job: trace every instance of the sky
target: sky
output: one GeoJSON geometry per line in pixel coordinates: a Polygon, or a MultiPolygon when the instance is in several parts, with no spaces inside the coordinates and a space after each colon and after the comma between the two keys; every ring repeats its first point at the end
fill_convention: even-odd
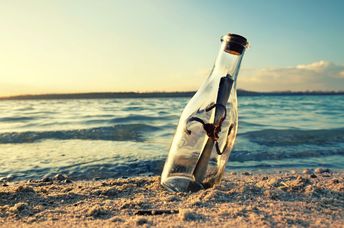
{"type": "Polygon", "coordinates": [[[228,32],[240,34],[246,37],[250,43],[250,48],[245,53],[238,79],[238,88],[255,91],[306,90],[344,90],[344,13],[344,1],[338,0],[325,1],[299,0],[232,1],[208,0],[104,0],[100,1],[80,0],[40,0],[12,1],[0,0],[0,96],[24,94],[134,91],[138,92],[159,91],[177,91],[196,90],[209,74],[220,46],[220,37],[228,32]]]}

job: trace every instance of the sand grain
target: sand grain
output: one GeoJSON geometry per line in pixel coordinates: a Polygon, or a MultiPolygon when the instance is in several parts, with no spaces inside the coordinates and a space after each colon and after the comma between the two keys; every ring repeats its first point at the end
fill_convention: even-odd
{"type": "Polygon", "coordinates": [[[55,178],[56,180],[48,181],[10,182],[0,186],[0,225],[6,227],[38,226],[73,227],[93,226],[116,227],[122,227],[145,226],[176,227],[197,225],[203,227],[211,226],[224,227],[237,225],[245,226],[282,227],[289,226],[344,227],[344,172],[317,172],[316,177],[311,178],[309,172],[290,173],[268,174],[251,173],[250,175],[237,173],[227,175],[219,186],[192,194],[168,192],[161,188],[158,177],[139,177],[124,179],[112,179],[100,181],[83,181],[65,182],[65,178],[55,178]]]}

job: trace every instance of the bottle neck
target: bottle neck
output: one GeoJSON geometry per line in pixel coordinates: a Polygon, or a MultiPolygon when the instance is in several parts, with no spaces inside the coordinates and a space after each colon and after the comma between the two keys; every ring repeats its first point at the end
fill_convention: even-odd
{"type": "Polygon", "coordinates": [[[210,76],[212,78],[218,77],[222,77],[226,75],[229,75],[235,82],[237,78],[237,77],[240,67],[241,62],[244,52],[240,53],[228,51],[228,43],[224,41],[223,41],[218,55],[215,62],[212,72],[210,76]]]}

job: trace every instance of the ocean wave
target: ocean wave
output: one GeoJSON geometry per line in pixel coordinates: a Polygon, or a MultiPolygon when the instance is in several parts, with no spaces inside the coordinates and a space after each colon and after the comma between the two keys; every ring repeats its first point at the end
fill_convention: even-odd
{"type": "Polygon", "coordinates": [[[234,150],[230,156],[230,161],[240,162],[255,161],[279,161],[289,159],[302,159],[322,157],[333,156],[344,156],[344,149],[338,148],[318,149],[314,149],[308,150],[305,148],[300,149],[298,148],[290,148],[286,149],[280,148],[275,148],[269,151],[238,151],[234,150]]]}
{"type": "Polygon", "coordinates": [[[0,177],[4,177],[10,174],[15,180],[35,179],[39,179],[44,176],[48,176],[52,177],[57,174],[66,174],[74,180],[83,180],[102,179],[113,178],[130,177],[142,175],[160,175],[165,161],[165,159],[151,159],[149,160],[130,160],[125,163],[121,164],[117,162],[110,163],[94,164],[94,162],[88,163],[78,163],[71,165],[57,167],[35,168],[31,168],[24,170],[8,172],[0,172],[0,177]]]}
{"type": "Polygon", "coordinates": [[[128,106],[130,107],[125,107],[124,106],[123,111],[140,111],[144,110],[144,107],[138,106],[130,106],[132,107],[128,106]]]}
{"type": "Polygon", "coordinates": [[[72,139],[93,140],[99,140],[122,141],[144,141],[145,137],[142,133],[155,131],[159,129],[159,127],[143,124],[126,124],[122,125],[117,125],[109,127],[101,127],[85,129],[69,130],[45,131],[34,131],[18,132],[0,133],[0,144],[17,143],[30,143],[35,142],[41,140],[51,139],[66,140],[72,139]]]}
{"type": "Polygon", "coordinates": [[[120,117],[111,119],[110,122],[115,123],[119,123],[137,121],[159,121],[172,119],[176,119],[179,118],[175,115],[158,116],[158,117],[147,115],[129,115],[125,117],[120,117]]]}
{"type": "Polygon", "coordinates": [[[246,121],[242,121],[241,119],[243,118],[240,118],[239,121],[239,126],[243,126],[247,127],[245,126],[252,127],[269,127],[268,125],[255,123],[250,122],[246,121]]]}
{"type": "Polygon", "coordinates": [[[109,124],[117,124],[132,123],[151,122],[164,123],[165,121],[178,119],[178,117],[174,115],[168,115],[156,117],[155,116],[143,115],[130,115],[125,117],[107,118],[102,118],[85,120],[81,121],[86,124],[99,124],[104,123],[109,124]]]}
{"type": "Polygon", "coordinates": [[[21,116],[23,117],[18,116],[20,117],[6,117],[0,118],[0,122],[11,122],[26,121],[30,121],[36,119],[35,117],[29,117],[21,116]]]}
{"type": "Polygon", "coordinates": [[[252,131],[240,134],[240,136],[246,137],[252,142],[256,143],[260,145],[271,146],[290,146],[306,144],[311,145],[327,145],[337,143],[344,143],[344,128],[336,128],[334,129],[324,129],[312,130],[290,129],[267,129],[256,131],[252,131]]]}
{"type": "Polygon", "coordinates": [[[306,162],[308,163],[300,162],[301,163],[295,162],[291,162],[283,164],[274,163],[262,162],[263,163],[255,164],[248,164],[242,163],[238,164],[230,163],[226,167],[227,170],[237,170],[235,169],[241,170],[239,169],[246,170],[255,170],[259,169],[263,170],[274,169],[289,169],[293,168],[297,169],[301,167],[304,168],[316,168],[320,167],[327,168],[339,169],[344,167],[334,165],[329,163],[313,162],[306,162]]]}

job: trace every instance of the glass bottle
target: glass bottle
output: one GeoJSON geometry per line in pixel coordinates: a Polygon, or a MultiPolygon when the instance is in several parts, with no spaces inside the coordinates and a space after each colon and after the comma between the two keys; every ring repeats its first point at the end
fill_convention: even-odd
{"type": "Polygon", "coordinates": [[[218,55],[210,75],[202,85],[186,106],[181,115],[179,122],[161,177],[161,184],[170,191],[187,192],[191,192],[210,187],[220,182],[222,176],[236,137],[238,125],[238,118],[236,84],[238,73],[243,55],[248,45],[246,38],[235,34],[227,34],[221,38],[221,47],[218,55]]]}

